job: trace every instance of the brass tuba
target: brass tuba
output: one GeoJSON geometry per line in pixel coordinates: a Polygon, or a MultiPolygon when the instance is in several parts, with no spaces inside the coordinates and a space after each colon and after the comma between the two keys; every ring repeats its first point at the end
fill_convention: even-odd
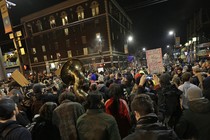
{"type": "Polygon", "coordinates": [[[71,58],[66,62],[65,62],[61,69],[60,76],[62,81],[68,86],[74,85],[73,86],[73,90],[79,102],[83,102],[85,99],[86,101],[87,93],[83,91],[80,87],[86,82],[87,82],[87,78],[85,78],[84,74],[84,70],[85,70],[82,63],[79,59],[71,58]]]}

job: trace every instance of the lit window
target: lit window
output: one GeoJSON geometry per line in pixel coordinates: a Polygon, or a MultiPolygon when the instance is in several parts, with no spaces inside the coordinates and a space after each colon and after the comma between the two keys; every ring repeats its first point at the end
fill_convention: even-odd
{"type": "Polygon", "coordinates": [[[60,53],[56,53],[57,60],[58,59],[60,59],[61,55],[60,53]]]}
{"type": "Polygon", "coordinates": [[[36,57],[34,57],[34,62],[37,63],[38,62],[38,58],[36,57]]]}
{"type": "Polygon", "coordinates": [[[33,34],[33,29],[31,24],[27,24],[28,33],[31,34],[33,34]]]}
{"type": "Polygon", "coordinates": [[[69,31],[68,28],[65,28],[64,30],[64,34],[67,35],[69,35],[69,31]]]}
{"type": "Polygon", "coordinates": [[[42,45],[42,51],[45,52],[46,52],[46,50],[45,45],[42,45]]]}
{"type": "Polygon", "coordinates": [[[36,24],[38,31],[42,31],[43,29],[42,24],[40,20],[39,19],[36,23],[36,24]]]}
{"type": "Polygon", "coordinates": [[[91,7],[90,7],[92,10],[92,16],[95,16],[99,14],[99,4],[95,1],[94,0],[91,4],[91,7]]]}
{"type": "Polygon", "coordinates": [[[71,56],[72,58],[72,53],[70,49],[69,51],[67,51],[69,59],[71,56]]]}
{"type": "Polygon", "coordinates": [[[68,23],[68,18],[66,12],[62,12],[61,16],[62,20],[62,25],[67,25],[68,23]]]}
{"type": "Polygon", "coordinates": [[[88,48],[83,48],[84,55],[88,55],[88,48]]]}
{"type": "Polygon", "coordinates": [[[25,55],[25,49],[24,48],[20,48],[21,55],[25,55]]]}
{"type": "Polygon", "coordinates": [[[44,61],[47,61],[47,57],[48,56],[44,55],[44,61]]]}
{"type": "Polygon", "coordinates": [[[96,39],[100,39],[101,37],[100,33],[96,33],[96,39]]]}
{"type": "Polygon", "coordinates": [[[36,48],[32,48],[32,53],[35,54],[36,54],[36,48]]]}
{"type": "Polygon", "coordinates": [[[54,16],[50,16],[49,23],[50,21],[50,26],[51,28],[55,28],[56,26],[56,22],[54,16]]]}
{"type": "Polygon", "coordinates": [[[77,11],[75,12],[77,12],[78,20],[80,20],[84,19],[84,10],[82,6],[78,6],[80,7],[77,7],[77,11]]]}

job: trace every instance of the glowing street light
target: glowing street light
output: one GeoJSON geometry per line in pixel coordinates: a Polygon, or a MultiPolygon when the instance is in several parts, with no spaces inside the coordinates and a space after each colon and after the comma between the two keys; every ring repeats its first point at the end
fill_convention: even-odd
{"type": "Polygon", "coordinates": [[[171,36],[175,34],[174,31],[170,30],[172,31],[169,31],[169,35],[171,36]]]}
{"type": "Polygon", "coordinates": [[[146,51],[146,48],[141,49],[144,51],[146,51]]]}
{"type": "Polygon", "coordinates": [[[170,48],[169,44],[168,46],[167,44],[167,48],[170,48]]]}
{"type": "Polygon", "coordinates": [[[132,36],[128,36],[127,40],[128,42],[132,42],[133,41],[133,37],[132,36]]]}

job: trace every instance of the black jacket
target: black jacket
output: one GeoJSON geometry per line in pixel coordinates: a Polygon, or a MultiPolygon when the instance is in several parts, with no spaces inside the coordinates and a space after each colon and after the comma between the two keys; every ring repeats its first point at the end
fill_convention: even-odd
{"type": "Polygon", "coordinates": [[[179,139],[173,130],[170,130],[163,126],[159,123],[158,122],[157,123],[158,119],[156,115],[157,114],[152,113],[140,118],[140,119],[137,123],[137,125],[134,133],[133,133],[129,135],[125,138],[122,140],[177,140],[179,139]]]}
{"type": "Polygon", "coordinates": [[[182,111],[181,112],[180,101],[180,95],[183,93],[178,89],[177,89],[175,85],[165,85],[167,86],[162,86],[161,88],[157,90],[158,98],[158,107],[159,111],[158,112],[158,116],[160,121],[168,124],[169,126],[174,127],[175,125],[178,121],[181,115],[182,111]]]}
{"type": "Polygon", "coordinates": [[[35,119],[36,123],[33,128],[31,132],[33,140],[48,140],[46,139],[53,140],[58,140],[62,139],[60,137],[59,129],[56,126],[52,124],[52,122],[44,120],[43,118],[39,117],[35,119]]]}
{"type": "Polygon", "coordinates": [[[189,139],[194,138],[192,139],[199,140],[209,140],[210,138],[210,104],[209,100],[205,99],[198,99],[200,100],[190,101],[189,104],[189,108],[188,110],[184,110],[182,117],[181,117],[179,122],[177,125],[175,130],[177,134],[180,138],[189,139]]]}
{"type": "MultiPolygon", "coordinates": [[[[31,137],[31,135],[29,131],[25,128],[21,126],[19,127],[17,127],[13,129],[9,132],[8,133],[4,139],[5,140],[32,140],[31,137]]],[[[15,121],[8,121],[5,123],[0,123],[0,131],[1,135],[4,131],[5,129],[5,132],[7,128],[8,130],[10,126],[11,127],[13,125],[17,125],[19,124],[15,121]]]]}

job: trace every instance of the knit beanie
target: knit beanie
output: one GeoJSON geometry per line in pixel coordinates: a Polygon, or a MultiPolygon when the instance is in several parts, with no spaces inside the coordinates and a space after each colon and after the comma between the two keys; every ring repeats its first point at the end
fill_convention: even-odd
{"type": "Polygon", "coordinates": [[[187,97],[189,101],[194,101],[202,98],[203,97],[202,92],[202,91],[199,87],[195,86],[190,87],[187,91],[187,97]]]}

